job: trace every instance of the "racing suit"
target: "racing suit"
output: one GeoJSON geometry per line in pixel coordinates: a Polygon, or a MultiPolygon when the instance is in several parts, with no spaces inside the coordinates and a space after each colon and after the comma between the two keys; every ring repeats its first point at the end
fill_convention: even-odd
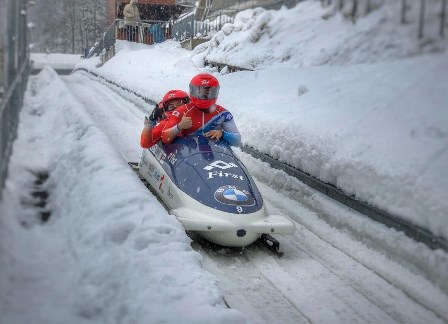
{"type": "Polygon", "coordinates": [[[168,119],[172,112],[165,112],[161,120],[158,121],[150,120],[149,125],[145,125],[145,126],[141,134],[141,139],[140,144],[142,148],[149,148],[157,143],[161,139],[161,135],[166,123],[167,123],[168,119]]]}
{"type": "Polygon", "coordinates": [[[183,136],[194,133],[204,135],[211,130],[221,130],[223,133],[222,139],[232,146],[239,146],[241,143],[241,136],[234,121],[231,113],[221,106],[215,104],[207,110],[201,110],[193,105],[193,103],[189,103],[175,109],[166,120],[161,135],[161,139],[164,144],[172,142],[177,136],[183,136]],[[192,125],[189,129],[179,130],[177,124],[181,121],[183,116],[187,117],[191,117],[192,125]]]}

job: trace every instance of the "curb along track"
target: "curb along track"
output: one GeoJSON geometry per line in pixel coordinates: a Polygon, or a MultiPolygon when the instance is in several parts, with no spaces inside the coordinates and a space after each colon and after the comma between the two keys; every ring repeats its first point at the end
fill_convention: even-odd
{"type": "Polygon", "coordinates": [[[419,242],[421,242],[433,249],[442,249],[448,252],[448,243],[444,238],[435,236],[432,233],[425,229],[410,223],[364,202],[359,200],[354,196],[348,195],[333,185],[323,182],[312,176],[304,172],[285,163],[279,161],[266,154],[262,153],[251,147],[247,146],[242,146],[241,150],[246,153],[265,162],[270,164],[273,168],[281,170],[285,172],[290,176],[294,177],[301,181],[310,187],[330,197],[370,218],[391,228],[404,232],[408,236],[419,242]]]}
{"type": "MultiPolygon", "coordinates": [[[[296,178],[312,188],[359,212],[368,217],[391,228],[404,232],[407,236],[419,242],[423,243],[432,249],[442,249],[448,252],[448,242],[442,237],[435,236],[427,230],[377,208],[357,199],[356,196],[348,195],[333,185],[323,182],[312,176],[304,172],[285,163],[279,161],[266,154],[262,153],[251,147],[245,145],[241,147],[242,151],[271,165],[273,168],[281,170],[291,176],[296,178]]],[[[108,83],[118,87],[142,99],[149,104],[154,105],[155,101],[129,89],[128,89],[113,81],[109,80],[102,76],[83,68],[74,69],[72,73],[78,71],[84,71],[108,83]]]]}

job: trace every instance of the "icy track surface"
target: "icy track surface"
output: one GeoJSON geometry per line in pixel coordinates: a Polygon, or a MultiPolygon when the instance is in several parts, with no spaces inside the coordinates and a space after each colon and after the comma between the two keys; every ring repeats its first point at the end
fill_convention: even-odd
{"type": "MultiPolygon", "coordinates": [[[[114,201],[103,202],[119,226],[110,222],[105,239],[115,246],[134,240],[134,247],[119,255],[120,260],[109,261],[107,255],[110,251],[99,248],[103,241],[81,234],[85,225],[75,221],[63,229],[71,239],[68,243],[58,235],[54,235],[54,244],[42,245],[42,249],[75,244],[65,256],[66,262],[76,269],[76,259],[86,262],[87,256],[95,255],[119,271],[119,279],[111,280],[95,267],[82,269],[85,274],[71,273],[73,278],[49,295],[50,300],[64,294],[64,289],[74,290],[76,310],[86,320],[101,318],[111,323],[139,321],[151,312],[141,310],[153,302],[147,289],[156,281],[161,286],[153,287],[164,301],[159,303],[174,304],[175,314],[167,317],[160,316],[156,307],[150,307],[158,320],[172,322],[188,317],[186,321],[237,322],[270,323],[446,323],[448,319],[448,279],[446,254],[432,251],[397,232],[375,223],[307,187],[298,181],[236,149],[238,155],[256,180],[269,212],[287,215],[295,221],[297,230],[293,236],[276,236],[285,255],[279,258],[261,246],[255,244],[239,252],[226,253],[226,249],[213,249],[195,242],[191,244],[194,250],[189,250],[189,240],[176,220],[164,212],[156,200],[127,168],[126,161],[138,161],[140,157],[139,137],[144,116],[152,109],[139,99],[98,81],[85,73],[80,72],[63,78],[66,87],[58,96],[72,96],[77,103],[75,114],[87,115],[94,123],[90,126],[98,129],[111,149],[104,149],[102,163],[111,163],[120,175],[120,181],[128,185],[115,189],[114,201]],[[149,274],[143,269],[133,271],[118,265],[131,261],[137,266],[142,258],[148,258],[169,275],[159,279],[158,272],[149,274]],[[159,236],[163,227],[169,235],[157,243],[152,235],[145,236],[140,221],[145,223],[148,228],[155,222],[159,236]],[[147,213],[147,219],[136,220],[124,213],[117,215],[111,211],[116,208],[123,209],[133,215],[147,213]],[[161,252],[170,248],[179,258],[169,257],[161,252]],[[107,298],[98,301],[99,292],[107,292],[107,298]],[[187,290],[192,294],[192,299],[185,298],[187,290]],[[150,200],[149,210],[142,199],[150,200]],[[212,275],[199,269],[199,259],[203,268],[212,275]],[[73,288],[81,283],[86,284],[79,289],[73,288]],[[73,239],[77,236],[81,239],[81,244],[73,239]],[[95,301],[97,305],[88,305],[88,301],[95,301]],[[124,305],[138,305],[133,309],[124,305]],[[133,291],[124,295],[123,290],[133,291]],[[225,309],[228,304],[233,310],[225,309]],[[132,209],[137,205],[140,211],[132,209]],[[130,301],[123,304],[123,298],[130,301]]],[[[35,225],[44,233],[46,225],[56,232],[66,216],[61,209],[58,217],[49,224],[35,225]]],[[[91,190],[78,197],[80,203],[103,199],[102,192],[91,190]]],[[[52,281],[37,278],[28,282],[29,288],[43,292],[52,281]]],[[[114,185],[102,172],[100,165],[89,181],[95,182],[100,176],[104,186],[114,185]]],[[[49,114],[43,102],[33,108],[42,115],[49,114]]],[[[61,308],[58,319],[65,319],[73,310],[61,308]]],[[[59,206],[66,198],[56,195],[52,205],[59,206]]],[[[57,318],[41,314],[36,323],[42,323],[49,318],[57,318]]],[[[42,262],[34,262],[37,272],[45,270],[42,262]]],[[[77,167],[81,170],[89,166],[80,160],[77,167]]],[[[52,164],[42,157],[42,168],[52,164]]],[[[91,203],[86,203],[83,209],[88,214],[91,203]]],[[[16,299],[23,297],[20,292],[15,292],[16,299]]],[[[44,89],[32,89],[35,95],[44,89]]],[[[37,138],[45,138],[46,134],[36,134],[37,138]]],[[[59,271],[69,271],[68,266],[59,271]]],[[[80,126],[78,135],[83,136],[80,126]]],[[[68,322],[76,322],[76,317],[68,322]]]]}

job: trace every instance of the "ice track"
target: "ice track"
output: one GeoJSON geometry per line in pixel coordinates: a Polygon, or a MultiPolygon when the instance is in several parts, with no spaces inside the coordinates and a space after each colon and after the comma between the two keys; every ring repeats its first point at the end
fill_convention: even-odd
{"type": "MultiPolygon", "coordinates": [[[[227,254],[193,242],[192,247],[201,254],[203,267],[217,277],[219,287],[228,305],[242,311],[253,323],[448,323],[448,309],[446,255],[442,254],[434,256],[434,252],[394,231],[367,219],[282,173],[241,152],[236,152],[255,179],[268,209],[273,213],[287,215],[296,222],[297,232],[292,236],[275,236],[279,241],[284,257],[277,257],[265,248],[254,244],[237,253],[227,254]]],[[[140,157],[139,137],[144,117],[152,108],[135,98],[129,99],[129,94],[96,81],[84,73],[75,73],[63,79],[94,120],[96,125],[107,135],[125,161],[138,161],[140,157]]]]}

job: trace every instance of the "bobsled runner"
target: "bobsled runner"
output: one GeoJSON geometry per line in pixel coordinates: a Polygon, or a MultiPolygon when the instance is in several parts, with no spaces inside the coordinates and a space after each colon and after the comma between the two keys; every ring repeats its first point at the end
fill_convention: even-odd
{"type": "Polygon", "coordinates": [[[129,163],[149,185],[153,192],[157,194],[171,214],[175,215],[186,230],[194,232],[206,240],[218,245],[228,247],[244,247],[260,239],[273,250],[278,252],[279,244],[270,234],[292,234],[295,230],[295,225],[289,218],[278,215],[267,215],[260,192],[245,167],[234,154],[229,145],[224,141],[211,140],[201,135],[191,135],[184,137],[180,137],[170,144],[159,143],[143,151],[140,163],[129,163]]]}

